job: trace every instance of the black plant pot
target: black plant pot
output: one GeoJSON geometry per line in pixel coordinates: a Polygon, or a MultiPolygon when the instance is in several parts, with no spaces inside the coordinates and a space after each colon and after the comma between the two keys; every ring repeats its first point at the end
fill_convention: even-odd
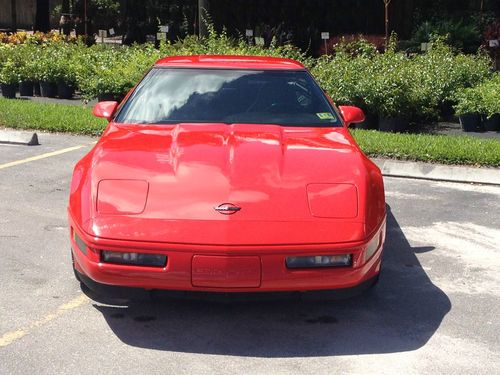
{"type": "Polygon", "coordinates": [[[41,92],[40,83],[41,82],[37,81],[35,82],[34,83],[34,96],[39,96],[37,97],[41,96],[41,92]]]}
{"type": "Polygon", "coordinates": [[[453,108],[454,102],[447,100],[445,100],[445,101],[439,104],[439,116],[441,120],[449,121],[454,119],[454,110],[453,108]]]}
{"type": "Polygon", "coordinates": [[[0,87],[2,92],[2,96],[5,98],[7,98],[11,99],[16,97],[16,94],[17,84],[1,84],[0,87]]]}
{"type": "Polygon", "coordinates": [[[500,114],[495,114],[489,118],[488,119],[486,115],[483,115],[483,122],[484,130],[487,131],[500,131],[500,114]]]}
{"type": "Polygon", "coordinates": [[[58,96],[61,99],[70,99],[73,97],[74,91],[74,87],[70,85],[65,82],[58,82],[57,86],[57,90],[58,96]]]}
{"type": "Polygon", "coordinates": [[[19,84],[19,88],[20,96],[33,96],[34,90],[34,85],[33,81],[24,81],[19,84]]]}
{"type": "Polygon", "coordinates": [[[399,117],[395,117],[391,118],[381,117],[379,123],[379,130],[387,132],[407,132],[409,129],[409,121],[403,118],[399,117]]]}
{"type": "Polygon", "coordinates": [[[468,114],[464,114],[459,116],[459,120],[461,125],[464,132],[477,132],[484,131],[484,130],[481,119],[481,115],[477,113],[472,113],[468,114]]]}
{"type": "Polygon", "coordinates": [[[355,124],[355,128],[358,129],[368,129],[366,130],[373,129],[378,129],[379,124],[379,120],[378,115],[370,113],[366,113],[365,116],[365,121],[355,124]]]}
{"type": "Polygon", "coordinates": [[[41,92],[41,96],[44,97],[55,98],[57,94],[57,86],[54,82],[41,81],[40,84],[41,92]]]}

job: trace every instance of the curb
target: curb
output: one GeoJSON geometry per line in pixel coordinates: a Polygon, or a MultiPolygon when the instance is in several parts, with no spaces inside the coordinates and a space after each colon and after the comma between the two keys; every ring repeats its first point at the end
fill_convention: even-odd
{"type": "Polygon", "coordinates": [[[479,184],[496,185],[500,186],[500,168],[484,168],[461,166],[443,165],[419,162],[403,161],[398,161],[386,159],[375,158],[371,160],[381,169],[383,175],[389,177],[393,177],[419,179],[441,181],[463,183],[472,183],[479,184]]]}

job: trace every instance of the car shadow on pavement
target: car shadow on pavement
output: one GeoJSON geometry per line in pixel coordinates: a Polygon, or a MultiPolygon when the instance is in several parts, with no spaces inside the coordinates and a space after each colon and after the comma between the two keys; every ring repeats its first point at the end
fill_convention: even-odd
{"type": "Polygon", "coordinates": [[[386,243],[384,255],[383,271],[378,285],[373,289],[359,296],[346,300],[305,301],[300,299],[266,302],[232,302],[226,303],[186,300],[159,299],[120,306],[94,304],[95,308],[101,312],[112,330],[122,342],[132,346],[167,351],[257,357],[301,357],[403,352],[419,349],[432,337],[451,308],[451,303],[445,293],[433,284],[420,264],[415,254],[434,250],[432,246],[419,248],[410,246],[392,213],[388,210],[386,243]]]}

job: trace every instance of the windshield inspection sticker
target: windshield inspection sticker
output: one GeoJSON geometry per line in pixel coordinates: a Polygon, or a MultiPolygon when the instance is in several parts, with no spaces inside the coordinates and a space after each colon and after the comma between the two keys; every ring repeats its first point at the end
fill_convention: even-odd
{"type": "Polygon", "coordinates": [[[322,120],[336,120],[336,118],[333,114],[326,112],[324,113],[316,113],[317,116],[322,120]]]}

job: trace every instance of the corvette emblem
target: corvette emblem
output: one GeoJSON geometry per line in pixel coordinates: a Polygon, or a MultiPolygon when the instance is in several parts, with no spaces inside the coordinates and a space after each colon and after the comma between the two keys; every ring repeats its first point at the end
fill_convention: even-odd
{"type": "Polygon", "coordinates": [[[213,208],[216,210],[216,211],[222,214],[226,215],[230,215],[235,213],[242,209],[241,208],[231,203],[223,203],[213,208]]]}

